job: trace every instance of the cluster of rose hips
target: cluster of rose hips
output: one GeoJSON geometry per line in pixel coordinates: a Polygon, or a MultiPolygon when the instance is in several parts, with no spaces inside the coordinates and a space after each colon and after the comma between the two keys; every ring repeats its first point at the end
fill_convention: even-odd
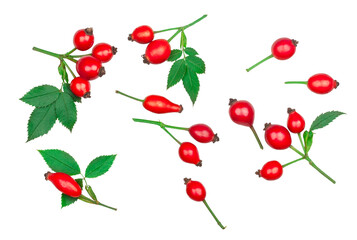
{"type": "MultiPolygon", "coordinates": [[[[106,43],[97,43],[93,48],[91,54],[83,56],[76,62],[76,69],[79,76],[73,79],[70,84],[70,89],[76,96],[85,98],[90,97],[90,85],[89,81],[101,77],[105,74],[105,70],[102,64],[107,62],[111,60],[113,56],[117,53],[117,48],[106,43]]],[[[93,46],[94,42],[93,28],[79,29],[74,35],[73,41],[74,45],[77,50],[84,51],[89,50],[93,46]]]]}
{"type": "MultiPolygon", "coordinates": [[[[328,75],[323,73],[317,73],[309,78],[308,81],[288,81],[284,84],[305,84],[313,92],[319,94],[325,94],[330,92],[339,86],[338,82],[328,75]]],[[[272,45],[271,50],[272,54],[262,60],[246,70],[248,72],[257,66],[269,59],[274,57],[279,60],[286,60],[290,58],[294,55],[298,41],[293,39],[285,38],[278,38],[272,45]]]]}

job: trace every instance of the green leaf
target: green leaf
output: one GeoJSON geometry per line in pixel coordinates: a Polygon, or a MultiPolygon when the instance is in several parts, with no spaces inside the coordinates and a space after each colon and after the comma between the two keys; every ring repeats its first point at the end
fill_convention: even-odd
{"type": "Polygon", "coordinates": [[[185,50],[184,50],[187,55],[192,56],[198,55],[197,51],[195,49],[188,47],[189,48],[185,48],[185,50]]]}
{"type": "Polygon", "coordinates": [[[83,179],[79,178],[80,179],[75,179],[75,180],[79,185],[82,190],[83,188],[83,179]]]}
{"type": "Polygon", "coordinates": [[[65,173],[69,175],[75,175],[80,174],[80,169],[77,162],[76,162],[72,156],[65,152],[61,150],[55,149],[50,149],[48,150],[38,150],[46,162],[49,167],[55,172],[60,172],[65,173]]]}
{"type": "Polygon", "coordinates": [[[62,80],[67,83],[68,83],[68,75],[66,69],[66,67],[64,63],[64,60],[61,60],[61,62],[58,68],[58,71],[61,76],[62,80]]]}
{"type": "Polygon", "coordinates": [[[55,123],[57,118],[55,108],[55,104],[51,104],[51,105],[45,107],[39,108],[35,108],[32,113],[29,119],[28,124],[28,137],[27,141],[29,141],[48,133],[55,123]]]}
{"type": "Polygon", "coordinates": [[[313,141],[313,132],[309,131],[304,131],[303,136],[305,148],[305,151],[308,153],[311,148],[313,141]]]}
{"type": "Polygon", "coordinates": [[[53,86],[49,85],[42,85],[33,88],[23,96],[20,100],[30,105],[37,107],[44,107],[49,105],[56,101],[59,95],[60,91],[59,89],[53,86]]]}
{"type": "Polygon", "coordinates": [[[56,102],[56,112],[58,120],[67,128],[71,131],[72,131],[74,125],[77,119],[77,112],[75,104],[71,96],[66,93],[62,92],[61,93],[59,97],[56,102]]]}
{"type": "Polygon", "coordinates": [[[187,68],[187,70],[183,78],[183,84],[186,90],[186,91],[189,95],[193,104],[194,104],[197,98],[200,86],[197,74],[191,68],[187,68]]]}
{"type": "Polygon", "coordinates": [[[171,68],[169,73],[168,78],[167,89],[173,86],[179,82],[184,76],[186,72],[186,69],[187,67],[185,62],[184,59],[180,59],[180,60],[175,61],[171,68]]]}
{"type": "Polygon", "coordinates": [[[310,128],[310,131],[316,130],[317,129],[322,128],[326,126],[335,119],[339,116],[346,113],[336,111],[331,111],[324,113],[318,116],[313,122],[310,128]]]}
{"type": "Polygon", "coordinates": [[[85,177],[88,178],[95,178],[102,175],[107,172],[112,165],[116,155],[109,155],[105,156],[101,156],[96,158],[92,161],[90,163],[87,167],[85,174],[85,177]]]}
{"type": "Polygon", "coordinates": [[[72,204],[78,200],[78,198],[75,198],[62,193],[61,196],[61,208],[63,208],[72,204]]]}
{"type": "Polygon", "coordinates": [[[81,98],[73,94],[73,93],[70,89],[70,84],[66,83],[64,85],[63,83],[63,88],[64,92],[71,96],[74,101],[77,102],[81,103],[81,98]]]}
{"type": "Polygon", "coordinates": [[[200,58],[196,56],[188,56],[187,58],[186,56],[186,61],[189,67],[198,74],[206,73],[205,72],[205,65],[204,61],[200,58]]]}
{"type": "Polygon", "coordinates": [[[181,33],[180,48],[186,48],[187,44],[187,38],[183,30],[182,29],[181,33]]]}
{"type": "Polygon", "coordinates": [[[178,59],[182,56],[182,51],[177,49],[173,49],[175,50],[172,50],[170,56],[167,61],[172,61],[170,62],[175,61],[178,59]]]}

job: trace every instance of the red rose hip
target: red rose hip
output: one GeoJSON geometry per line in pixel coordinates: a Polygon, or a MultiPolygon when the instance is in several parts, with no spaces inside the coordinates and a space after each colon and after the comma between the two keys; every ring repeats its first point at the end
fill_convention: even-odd
{"type": "Polygon", "coordinates": [[[99,43],[95,45],[92,50],[92,56],[96,58],[102,62],[103,63],[105,63],[111,60],[114,54],[115,55],[117,52],[117,48],[106,43],[99,43]]]}
{"type": "Polygon", "coordinates": [[[291,133],[300,133],[304,130],[305,126],[305,121],[303,117],[298,113],[295,110],[295,109],[288,108],[288,114],[289,114],[287,122],[287,126],[291,133]]]}
{"type": "Polygon", "coordinates": [[[67,195],[71,197],[78,198],[81,194],[82,190],[78,183],[69,175],[64,173],[59,172],[55,173],[47,172],[45,175],[45,179],[51,181],[58,190],[67,195]]]}
{"type": "Polygon", "coordinates": [[[262,169],[257,171],[256,173],[258,176],[263,178],[267,180],[274,180],[278,179],[282,176],[283,172],[283,168],[281,164],[277,161],[268,161],[262,168],[262,169]]]}
{"type": "Polygon", "coordinates": [[[70,84],[70,88],[73,94],[79,97],[90,98],[90,85],[89,81],[80,77],[77,77],[73,79],[70,84]]]}
{"type": "Polygon", "coordinates": [[[76,69],[79,75],[83,78],[87,80],[93,80],[104,75],[105,74],[105,70],[102,66],[101,61],[96,58],[92,56],[84,56],[77,61],[76,65],[76,69]]]}
{"type": "Polygon", "coordinates": [[[199,155],[197,147],[193,144],[189,142],[182,142],[179,148],[179,155],[181,159],[182,160],[187,163],[195,164],[197,166],[202,166],[202,162],[199,158],[199,155]]]}
{"type": "Polygon", "coordinates": [[[77,31],[74,35],[73,41],[75,48],[81,51],[84,51],[89,49],[93,46],[94,42],[93,29],[91,28],[87,28],[85,29],[81,29],[77,31]]]}
{"type": "Polygon", "coordinates": [[[129,34],[128,40],[131,41],[135,41],[139,43],[144,44],[148,43],[152,41],[154,37],[154,33],[151,27],[146,25],[142,25],[144,26],[140,26],[135,29],[132,34],[129,34]]]}
{"type": "Polygon", "coordinates": [[[205,124],[196,124],[192,126],[188,129],[188,130],[191,136],[197,141],[201,143],[207,143],[211,142],[215,143],[215,142],[219,141],[219,137],[215,134],[209,126],[205,124]]]}
{"type": "Polygon", "coordinates": [[[292,142],[290,134],[288,130],[284,127],[280,125],[272,125],[271,123],[267,123],[264,128],[265,132],[265,139],[268,145],[274,149],[281,150],[285,149],[290,147],[292,142]]]}
{"type": "Polygon", "coordinates": [[[304,84],[313,92],[319,94],[326,94],[337,88],[339,86],[339,82],[333,79],[333,78],[326,74],[322,73],[319,73],[312,76],[307,80],[309,81],[288,81],[284,83],[287,84],[304,84]]]}
{"type": "Polygon", "coordinates": [[[168,41],[164,39],[153,40],[147,47],[146,50],[145,55],[143,55],[144,63],[150,64],[159,64],[165,62],[169,57],[171,53],[171,49],[170,45],[168,41]]]}

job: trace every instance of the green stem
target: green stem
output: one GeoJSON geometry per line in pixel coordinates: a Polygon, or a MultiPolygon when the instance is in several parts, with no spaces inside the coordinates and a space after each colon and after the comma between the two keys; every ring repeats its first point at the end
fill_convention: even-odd
{"type": "Polygon", "coordinates": [[[181,142],[172,135],[164,126],[159,126],[168,134],[180,145],[181,145],[181,142]]]}
{"type": "MultiPolygon", "coordinates": [[[[76,77],[74,73],[69,66],[64,60],[62,60],[64,63],[66,67],[70,72],[73,77],[73,78],[77,78],[76,77]]],[[[67,81],[67,83],[68,83],[68,82],[67,81]]]]}
{"type": "Polygon", "coordinates": [[[303,156],[302,158],[300,158],[290,162],[283,165],[282,166],[283,168],[289,165],[294,163],[305,159],[303,156]]]}
{"type": "Polygon", "coordinates": [[[59,54],[55,53],[45,50],[35,47],[33,47],[33,50],[39,52],[40,52],[44,54],[48,54],[46,55],[52,56],[57,58],[61,58],[62,56],[59,54]]]}
{"type": "Polygon", "coordinates": [[[78,58],[86,56],[91,56],[92,55],[90,52],[89,54],[79,55],[69,55],[69,57],[74,58],[78,58]]]}
{"type": "Polygon", "coordinates": [[[137,101],[144,102],[144,100],[133,97],[124,93],[117,90],[115,92],[122,95],[135,100],[137,101]]]}
{"type": "Polygon", "coordinates": [[[337,182],[333,179],[318,167],[315,164],[307,155],[306,158],[308,160],[310,165],[314,168],[321,174],[334,184],[337,182]]]}
{"type": "Polygon", "coordinates": [[[299,140],[302,147],[304,151],[304,152],[306,156],[306,149],[303,142],[301,135],[301,133],[298,133],[299,140]]]}
{"type": "Polygon", "coordinates": [[[304,158],[306,157],[305,154],[302,153],[297,149],[293,146],[291,144],[290,148],[304,158]]]}
{"type": "Polygon", "coordinates": [[[250,128],[254,135],[261,149],[263,149],[263,146],[253,126],[253,124],[250,128]]]}
{"type": "Polygon", "coordinates": [[[215,215],[207,203],[205,199],[204,198],[203,202],[213,217],[219,226],[223,229],[227,228],[226,227],[225,225],[224,227],[215,215]]]}
{"type": "Polygon", "coordinates": [[[161,122],[157,121],[148,120],[142,119],[133,118],[133,121],[138,122],[146,123],[150,124],[154,124],[159,126],[163,125],[164,127],[169,128],[181,130],[185,130],[188,131],[189,129],[190,128],[179,127],[175,126],[167,125],[161,122]]]}
{"type": "Polygon", "coordinates": [[[182,31],[181,29],[181,27],[178,31],[167,40],[169,42],[174,38],[182,31]]]}
{"type": "Polygon", "coordinates": [[[181,28],[179,27],[175,27],[177,28],[170,28],[162,30],[156,31],[154,31],[155,34],[158,33],[169,31],[173,30],[177,30],[181,28]]]}
{"type": "Polygon", "coordinates": [[[273,57],[272,53],[271,55],[270,55],[254,65],[247,69],[246,70],[248,73],[250,71],[262,63],[273,57]]]}
{"type": "Polygon", "coordinates": [[[286,84],[307,84],[307,81],[288,81],[286,82],[284,83],[286,84]]]}
{"type": "Polygon", "coordinates": [[[73,49],[65,54],[65,56],[68,56],[76,50],[76,48],[73,48],[73,49]]]}
{"type": "Polygon", "coordinates": [[[115,211],[117,211],[117,209],[106,205],[99,202],[96,202],[83,195],[81,195],[77,198],[85,202],[92,204],[98,205],[111,209],[115,211]]]}
{"type": "Polygon", "coordinates": [[[157,31],[154,31],[154,33],[159,33],[168,31],[185,29],[197,23],[203,19],[207,17],[207,14],[204,15],[198,19],[193,22],[182,27],[178,27],[165,29],[157,31]]]}

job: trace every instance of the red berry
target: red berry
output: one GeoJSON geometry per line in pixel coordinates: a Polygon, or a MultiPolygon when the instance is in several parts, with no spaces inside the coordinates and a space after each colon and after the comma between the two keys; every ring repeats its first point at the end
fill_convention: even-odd
{"type": "Polygon", "coordinates": [[[132,34],[129,34],[128,40],[133,41],[135,41],[139,43],[144,44],[151,42],[154,38],[154,33],[151,27],[150,27],[146,25],[142,25],[144,26],[140,26],[135,29],[132,34]]]}
{"type": "Polygon", "coordinates": [[[270,124],[265,124],[265,139],[268,145],[273,148],[279,150],[285,149],[289,147],[290,147],[292,141],[291,138],[289,131],[284,127],[280,125],[273,125],[269,123],[270,124]]]}
{"type": "Polygon", "coordinates": [[[325,94],[331,92],[333,89],[338,87],[339,83],[328,75],[326,74],[320,73],[314,75],[308,79],[307,85],[310,90],[318,94],[325,94]]]}
{"type": "Polygon", "coordinates": [[[168,41],[164,39],[153,40],[150,44],[149,43],[146,49],[145,55],[143,55],[144,61],[144,63],[151,64],[149,63],[155,64],[159,64],[166,61],[169,57],[171,53],[171,49],[170,45],[168,41]]]}
{"type": "Polygon", "coordinates": [[[186,178],[184,179],[186,186],[186,192],[187,194],[192,200],[197,201],[201,201],[205,200],[206,195],[206,191],[204,187],[200,182],[196,181],[192,181],[191,179],[186,178]]]}
{"type": "Polygon", "coordinates": [[[76,69],[79,75],[83,78],[87,80],[93,80],[104,75],[105,71],[104,67],[102,67],[101,61],[94,57],[90,56],[84,56],[77,61],[76,65],[76,69]]]}
{"type": "Polygon", "coordinates": [[[102,62],[103,63],[105,63],[111,60],[114,54],[115,55],[117,52],[117,48],[106,43],[99,43],[95,45],[92,50],[92,56],[96,58],[102,62]]]}
{"type": "Polygon", "coordinates": [[[45,175],[45,179],[51,181],[58,190],[67,195],[76,198],[80,196],[82,191],[80,186],[79,185],[70,175],[63,173],[58,172],[56,173],[47,172],[45,175]]]}
{"type": "Polygon", "coordinates": [[[234,122],[240,125],[251,127],[253,125],[254,119],[254,114],[255,114],[253,106],[247,101],[243,100],[238,101],[235,99],[230,99],[230,103],[229,113],[232,120],[234,122]]]}
{"type": "Polygon", "coordinates": [[[291,133],[300,133],[303,131],[305,127],[305,123],[304,119],[300,114],[295,111],[295,109],[288,108],[288,114],[289,114],[287,122],[287,126],[291,133]]]}
{"type": "Polygon", "coordinates": [[[272,54],[275,58],[280,60],[284,60],[288,59],[293,56],[296,50],[296,47],[298,43],[296,40],[292,40],[288,38],[279,38],[281,39],[277,39],[273,44],[271,48],[272,54]]]}
{"type": "Polygon", "coordinates": [[[148,95],[143,102],[143,107],[149,111],[159,114],[165,113],[176,112],[181,113],[183,109],[184,108],[180,105],[178,105],[161,96],[155,95],[148,95]]]}
{"type": "Polygon", "coordinates": [[[219,141],[217,134],[215,134],[209,126],[204,124],[195,124],[189,128],[189,132],[192,137],[197,141],[201,143],[215,142],[219,141]]]}
{"type": "Polygon", "coordinates": [[[179,149],[179,155],[182,160],[187,163],[195,164],[197,166],[202,166],[202,162],[199,158],[199,155],[197,147],[193,144],[189,142],[182,142],[179,149]]]}
{"type": "Polygon", "coordinates": [[[70,88],[73,94],[79,97],[90,98],[90,85],[89,81],[80,77],[77,77],[73,79],[70,84],[70,88]]]}
{"type": "Polygon", "coordinates": [[[85,29],[81,29],[77,31],[74,35],[73,41],[75,48],[76,48],[81,51],[84,51],[89,49],[93,46],[94,42],[93,29],[91,28],[87,28],[85,29]]]}
{"type": "Polygon", "coordinates": [[[281,164],[277,161],[268,161],[262,168],[262,169],[257,171],[256,173],[258,176],[263,178],[267,180],[274,180],[278,179],[282,176],[283,172],[283,168],[281,164]]]}

